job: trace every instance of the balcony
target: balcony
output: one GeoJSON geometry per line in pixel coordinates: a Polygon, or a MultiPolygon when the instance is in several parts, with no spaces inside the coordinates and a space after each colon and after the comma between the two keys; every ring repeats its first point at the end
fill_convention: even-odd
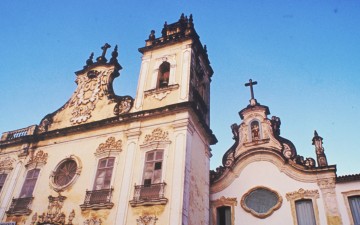
{"type": "Polygon", "coordinates": [[[85,197],[84,204],[80,205],[80,206],[83,211],[89,209],[93,210],[104,209],[110,209],[113,207],[114,203],[111,202],[111,200],[113,188],[109,188],[111,189],[105,189],[89,191],[86,191],[86,195],[85,197]]]}
{"type": "Polygon", "coordinates": [[[143,205],[164,205],[167,203],[168,199],[164,197],[164,190],[166,183],[156,183],[158,184],[142,185],[135,185],[134,195],[133,200],[130,201],[130,205],[133,207],[143,205]]]}
{"type": "Polygon", "coordinates": [[[30,206],[34,198],[35,197],[27,197],[23,198],[17,198],[16,200],[14,197],[8,211],[5,212],[9,215],[19,216],[20,215],[30,215],[32,211],[30,208],[30,206]]]}

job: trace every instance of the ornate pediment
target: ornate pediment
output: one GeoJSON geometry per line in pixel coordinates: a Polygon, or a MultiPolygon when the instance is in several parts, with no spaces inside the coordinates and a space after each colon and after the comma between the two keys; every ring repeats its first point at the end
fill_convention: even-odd
{"type": "Polygon", "coordinates": [[[36,154],[32,153],[30,158],[26,165],[25,165],[26,167],[35,166],[42,166],[46,164],[48,156],[48,153],[44,153],[42,150],[38,150],[36,154]]]}
{"type": "Polygon", "coordinates": [[[152,133],[145,136],[144,144],[150,143],[153,142],[165,141],[169,141],[168,137],[168,133],[167,131],[163,131],[161,128],[157,128],[153,130],[152,133]]]}
{"type": "Polygon", "coordinates": [[[95,155],[107,154],[114,153],[118,153],[122,151],[122,140],[116,140],[115,137],[109,137],[105,142],[100,144],[96,150],[95,155]]]}
{"type": "Polygon", "coordinates": [[[10,157],[5,157],[7,158],[0,159],[0,172],[5,171],[9,171],[13,169],[14,165],[15,159],[14,159],[10,157]]]}
{"type": "Polygon", "coordinates": [[[302,188],[301,187],[298,191],[290,192],[291,193],[286,193],[286,197],[288,201],[296,199],[311,198],[319,198],[319,194],[318,190],[306,190],[302,188]]]}

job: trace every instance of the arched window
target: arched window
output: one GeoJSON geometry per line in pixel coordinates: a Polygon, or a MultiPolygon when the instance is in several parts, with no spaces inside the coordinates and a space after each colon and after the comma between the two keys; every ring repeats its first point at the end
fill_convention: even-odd
{"type": "Polygon", "coordinates": [[[170,69],[170,63],[165,61],[160,65],[158,75],[158,82],[157,86],[158,88],[162,88],[167,87],[169,83],[170,69]]]}

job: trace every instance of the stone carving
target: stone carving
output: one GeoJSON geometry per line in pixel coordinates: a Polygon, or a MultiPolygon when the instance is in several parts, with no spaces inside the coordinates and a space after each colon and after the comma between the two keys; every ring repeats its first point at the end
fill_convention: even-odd
{"type": "Polygon", "coordinates": [[[36,154],[32,153],[30,158],[28,162],[25,166],[27,167],[32,164],[39,165],[39,164],[42,165],[46,164],[48,156],[48,153],[45,153],[41,150],[39,150],[36,154]]]}
{"type": "Polygon", "coordinates": [[[290,145],[284,144],[284,147],[283,154],[285,158],[290,159],[292,157],[293,153],[290,147],[288,146],[290,145]]]}
{"type": "Polygon", "coordinates": [[[286,198],[288,201],[293,200],[307,198],[319,198],[319,194],[318,190],[305,190],[301,188],[297,191],[291,192],[290,193],[286,193],[286,198]]]}
{"type": "Polygon", "coordinates": [[[97,149],[96,152],[96,154],[100,154],[106,152],[114,151],[118,152],[122,151],[122,142],[123,141],[119,140],[116,141],[115,137],[109,137],[106,141],[105,143],[101,143],[97,149]]]}
{"type": "Polygon", "coordinates": [[[323,138],[319,136],[316,130],[314,132],[314,136],[312,140],[312,145],[316,146],[315,147],[315,153],[316,151],[318,165],[319,167],[323,167],[328,166],[326,155],[325,156],[323,145],[322,147],[323,141],[322,143],[323,138]]]}
{"type": "Polygon", "coordinates": [[[165,133],[161,128],[157,128],[152,131],[152,134],[149,134],[145,136],[144,144],[145,143],[147,143],[157,141],[168,141],[168,134],[167,130],[165,133]]]}
{"type": "Polygon", "coordinates": [[[92,218],[90,219],[86,219],[83,224],[84,225],[100,225],[102,224],[102,220],[99,218],[100,219],[92,218]]]}
{"type": "Polygon", "coordinates": [[[0,172],[6,170],[12,170],[14,166],[13,165],[15,161],[16,160],[10,157],[6,157],[6,158],[0,160],[0,172]]]}
{"type": "Polygon", "coordinates": [[[136,219],[137,223],[137,225],[155,225],[157,220],[159,219],[155,216],[152,216],[146,215],[144,216],[139,216],[139,219],[136,219]]]}
{"type": "Polygon", "coordinates": [[[133,104],[133,99],[129,97],[125,97],[121,99],[121,101],[116,104],[114,108],[114,114],[117,115],[123,114],[129,112],[129,111],[131,108],[133,104]]]}
{"type": "Polygon", "coordinates": [[[318,184],[321,189],[330,188],[335,188],[335,178],[326,178],[328,179],[324,179],[318,180],[318,184]]]}
{"type": "Polygon", "coordinates": [[[72,113],[72,117],[69,121],[73,124],[79,124],[87,121],[91,117],[91,113],[95,108],[98,101],[102,99],[102,97],[108,93],[108,89],[107,86],[110,75],[113,73],[114,69],[110,69],[103,71],[93,71],[94,76],[89,77],[87,76],[81,76],[77,78],[76,82],[78,86],[77,90],[75,91],[74,98],[70,100],[69,104],[69,108],[73,108],[72,113]]]}
{"type": "Polygon", "coordinates": [[[54,224],[73,225],[72,220],[74,219],[75,215],[75,214],[74,210],[71,211],[68,217],[68,221],[66,224],[66,216],[64,212],[62,212],[62,208],[66,197],[59,194],[60,195],[56,197],[50,196],[48,197],[49,201],[47,212],[43,212],[42,214],[35,213],[32,218],[31,223],[32,225],[39,224],[54,224]]]}
{"type": "Polygon", "coordinates": [[[231,129],[233,134],[233,138],[234,140],[238,140],[239,138],[239,130],[240,126],[235,123],[231,125],[231,129]]]}
{"type": "Polygon", "coordinates": [[[250,127],[251,125],[251,129],[252,141],[255,141],[260,139],[260,129],[259,125],[260,126],[258,121],[252,121],[250,127]]]}
{"type": "Polygon", "coordinates": [[[211,185],[215,180],[218,180],[224,173],[226,171],[227,167],[221,166],[217,167],[215,170],[211,170],[210,173],[210,181],[211,185]]]}
{"type": "Polygon", "coordinates": [[[272,115],[271,122],[271,126],[273,130],[273,132],[275,136],[279,136],[280,134],[280,129],[281,121],[279,117],[273,116],[272,115]]]}

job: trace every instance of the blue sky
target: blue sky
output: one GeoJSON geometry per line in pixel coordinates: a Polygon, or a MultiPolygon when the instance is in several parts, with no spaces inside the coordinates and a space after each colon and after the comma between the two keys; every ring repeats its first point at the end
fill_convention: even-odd
{"type": "Polygon", "coordinates": [[[141,59],[141,55],[137,49],[143,46],[152,28],[159,36],[165,20],[169,23],[177,21],[181,13],[193,14],[195,27],[203,44],[207,44],[209,57],[214,71],[211,94],[211,127],[220,142],[212,148],[213,155],[211,168],[221,165],[221,156],[233,143],[230,125],[241,122],[237,112],[247,106],[250,95],[249,90],[243,86],[250,78],[259,82],[254,88],[257,101],[269,107],[271,114],[282,118],[281,135],[294,143],[299,155],[316,158],[311,141],[315,128],[324,139],[324,145],[329,164],[338,164],[338,175],[360,173],[359,163],[360,153],[359,145],[360,109],[359,105],[360,89],[360,1],[356,0],[250,1],[134,1],[33,1],[1,0],[0,5],[0,94],[0,133],[39,123],[45,115],[54,111],[64,104],[75,90],[75,71],[80,70],[92,51],[97,56],[101,54],[101,46],[106,42],[119,45],[119,60],[124,69],[113,85],[117,94],[135,96],[141,59]]]}

